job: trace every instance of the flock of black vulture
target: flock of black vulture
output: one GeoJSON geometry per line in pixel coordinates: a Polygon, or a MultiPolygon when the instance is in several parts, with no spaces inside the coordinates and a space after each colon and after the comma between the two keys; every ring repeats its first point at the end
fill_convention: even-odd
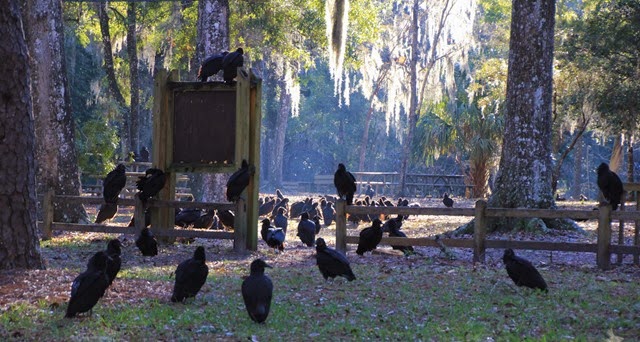
{"type": "MultiPolygon", "coordinates": [[[[297,234],[303,244],[316,249],[316,264],[324,279],[339,277],[352,281],[356,279],[346,255],[327,246],[324,238],[316,237],[321,229],[320,218],[324,218],[326,226],[330,225],[336,212],[331,203],[337,199],[328,196],[315,203],[310,198],[288,205],[288,201],[278,189],[275,198],[260,199],[260,215],[273,217],[273,223],[268,217],[262,220],[261,236],[268,246],[278,252],[284,251],[287,224],[287,206],[290,218],[300,217],[297,234]]],[[[86,270],[76,277],[72,284],[71,295],[65,317],[71,318],[80,313],[90,311],[113,282],[121,267],[121,242],[114,238],[108,244],[106,250],[95,253],[88,261],[86,270]]],[[[254,322],[263,323],[268,318],[273,292],[273,285],[269,277],[264,274],[266,268],[272,268],[263,259],[256,259],[251,263],[250,274],[242,283],[241,292],[248,315],[254,322]]],[[[209,272],[204,247],[198,246],[192,257],[179,264],[175,272],[175,283],[170,301],[184,303],[186,299],[195,297],[205,283],[209,272]]],[[[386,231],[390,236],[407,237],[400,229],[404,218],[400,215],[382,222],[380,218],[361,217],[357,220],[369,220],[371,225],[360,232],[356,254],[361,256],[377,247],[386,231]]],[[[516,255],[512,249],[505,249],[503,256],[503,261],[508,275],[517,286],[523,286],[547,292],[548,287],[543,277],[529,261],[516,255]]],[[[603,162],[597,169],[598,176],[597,183],[606,201],[616,210],[622,199],[624,190],[621,179],[603,162]]],[[[165,177],[161,170],[151,168],[137,181],[138,195],[143,201],[156,195],[164,187],[165,177]]],[[[108,174],[104,183],[104,203],[116,205],[119,193],[126,183],[125,168],[119,164],[116,169],[108,174]]],[[[340,163],[334,177],[334,183],[339,197],[352,204],[356,188],[355,177],[340,163]]],[[[247,162],[243,160],[241,169],[231,176],[227,185],[227,200],[236,201],[249,183],[250,168],[247,162]]],[[[145,227],[136,240],[136,245],[144,256],[154,256],[158,254],[157,242],[149,229],[145,227]]],[[[368,197],[359,205],[394,205],[386,200],[372,201],[368,197]]],[[[391,246],[408,254],[415,253],[412,246],[391,246]]],[[[445,193],[442,204],[451,208],[455,202],[445,193]]],[[[397,205],[410,205],[402,200],[397,205]]]]}

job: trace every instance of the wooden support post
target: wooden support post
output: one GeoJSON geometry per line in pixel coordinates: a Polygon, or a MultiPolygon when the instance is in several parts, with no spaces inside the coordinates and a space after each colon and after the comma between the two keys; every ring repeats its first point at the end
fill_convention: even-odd
{"type": "Polygon", "coordinates": [[[146,222],[145,213],[145,208],[144,204],[137,194],[134,197],[135,202],[134,209],[134,214],[135,222],[134,222],[136,230],[139,233],[144,227],[145,229],[145,220],[146,222]]]}
{"type": "Polygon", "coordinates": [[[596,259],[598,267],[603,270],[607,270],[611,267],[610,262],[611,225],[611,206],[609,205],[599,207],[599,213],[597,249],[597,254],[596,259]]]}
{"type": "MultiPolygon", "coordinates": [[[[173,98],[171,90],[168,86],[168,81],[179,81],[179,76],[176,70],[172,70],[169,74],[166,70],[160,69],[154,78],[153,131],[153,147],[152,156],[153,166],[162,169],[166,174],[166,182],[164,187],[158,195],[158,199],[163,200],[173,200],[175,192],[176,178],[175,172],[169,170],[172,163],[173,153],[173,118],[172,114],[173,110],[173,98]]],[[[176,240],[167,236],[163,236],[162,231],[173,230],[175,221],[175,212],[173,208],[163,207],[151,207],[151,220],[152,228],[158,232],[159,240],[164,243],[171,243],[176,240]]]]}
{"type": "Polygon", "coordinates": [[[346,200],[338,199],[336,203],[336,218],[336,250],[340,251],[346,255],[346,237],[347,233],[346,206],[346,200]]]}
{"type": "Polygon", "coordinates": [[[247,191],[248,206],[247,211],[247,221],[248,219],[246,246],[248,250],[256,251],[258,242],[258,213],[259,207],[258,202],[259,191],[260,159],[261,112],[261,84],[262,80],[249,71],[249,85],[250,87],[249,100],[249,157],[250,163],[254,168],[247,191]]]}
{"type": "Polygon", "coordinates": [[[42,209],[43,207],[43,215],[42,236],[42,240],[47,240],[51,239],[52,235],[52,226],[54,215],[54,190],[51,188],[46,191],[44,195],[42,209]]]}
{"type": "MultiPolygon", "coordinates": [[[[234,251],[238,253],[242,253],[246,252],[247,242],[247,218],[246,207],[244,199],[241,197],[237,202],[237,208],[235,209],[234,228],[234,251]]],[[[253,224],[257,227],[257,223],[253,224]]],[[[247,192],[244,190],[243,194],[247,192]]]]}
{"type": "Polygon", "coordinates": [[[487,219],[486,218],[486,212],[487,202],[483,200],[478,200],[475,205],[474,233],[474,251],[473,262],[485,263],[485,243],[487,219]]]}

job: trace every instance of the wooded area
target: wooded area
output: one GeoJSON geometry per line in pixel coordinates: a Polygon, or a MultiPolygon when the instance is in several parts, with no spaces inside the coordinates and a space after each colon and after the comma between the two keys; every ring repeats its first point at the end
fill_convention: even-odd
{"type": "MultiPolygon", "coordinates": [[[[152,150],[153,77],[161,68],[176,69],[180,80],[194,80],[201,60],[212,53],[244,47],[246,63],[263,81],[260,184],[263,191],[272,191],[287,181],[309,182],[316,175],[331,174],[340,161],[355,171],[400,172],[399,195],[404,194],[407,173],[462,174],[475,199],[490,196],[489,206],[513,207],[528,206],[544,208],[554,206],[555,195],[596,198],[595,166],[604,161],[625,180],[634,181],[634,150],[639,96],[638,41],[640,6],[638,0],[540,1],[534,2],[495,0],[385,1],[381,0],[347,1],[297,0],[289,4],[278,0],[229,2],[220,0],[141,2],[87,2],[44,0],[27,0],[17,30],[24,30],[31,57],[30,77],[34,121],[37,194],[53,186],[59,194],[80,195],[79,173],[106,174],[116,161],[137,155],[143,145],[152,150]],[[543,30],[534,29],[543,21],[543,30]]],[[[224,178],[203,178],[195,187],[198,199],[215,198],[222,192],[224,178]]],[[[82,206],[56,208],[54,215],[59,221],[82,222],[88,220],[82,206]]]]}

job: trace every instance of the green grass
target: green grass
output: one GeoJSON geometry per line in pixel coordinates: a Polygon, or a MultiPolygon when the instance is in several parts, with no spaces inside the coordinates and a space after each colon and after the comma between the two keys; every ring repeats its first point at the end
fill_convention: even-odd
{"type": "MultiPolygon", "coordinates": [[[[50,298],[30,300],[26,289],[24,299],[5,306],[0,313],[0,340],[37,340],[56,341],[105,339],[110,340],[214,340],[218,339],[274,341],[303,340],[401,340],[476,341],[491,338],[497,341],[518,341],[605,340],[610,333],[632,340],[640,336],[640,286],[637,267],[605,272],[589,267],[571,267],[553,264],[540,270],[550,287],[549,294],[515,287],[502,268],[494,266],[474,266],[469,262],[415,256],[408,259],[390,256],[371,255],[361,258],[349,253],[357,280],[349,282],[341,278],[326,283],[313,262],[313,249],[302,249],[275,255],[270,251],[260,251],[275,268],[266,270],[274,284],[275,291],[270,314],[266,324],[256,324],[248,318],[240,293],[242,277],[248,274],[248,265],[256,256],[239,257],[217,247],[208,247],[210,272],[206,284],[195,300],[185,304],[169,303],[175,265],[169,262],[171,255],[178,258],[191,253],[192,246],[166,249],[166,255],[147,260],[128,249],[125,254],[129,258],[106,296],[94,307],[92,316],[73,319],[63,319],[71,279],[84,267],[84,261],[76,259],[70,267],[60,258],[50,269],[54,276],[67,275],[58,287],[57,301],[50,298]]],[[[75,238],[54,240],[41,244],[45,254],[90,255],[92,251],[102,249],[105,242],[91,243],[75,238]]],[[[39,287],[48,285],[29,278],[39,287]]]]}

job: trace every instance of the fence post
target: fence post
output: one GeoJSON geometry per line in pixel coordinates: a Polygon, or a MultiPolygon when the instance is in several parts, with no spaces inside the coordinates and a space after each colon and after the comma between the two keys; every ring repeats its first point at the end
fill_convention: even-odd
{"type": "MultiPolygon", "coordinates": [[[[619,220],[618,231],[618,245],[624,245],[624,227],[625,223],[624,220],[619,220]]],[[[625,192],[623,192],[622,199],[620,205],[620,209],[621,211],[625,211],[625,204],[626,196],[625,192]]],[[[620,253],[618,253],[616,257],[616,264],[621,265],[623,260],[624,254],[620,253]]]]}
{"type": "Polygon", "coordinates": [[[597,266],[603,270],[608,270],[610,267],[610,254],[611,232],[611,205],[599,206],[599,215],[597,241],[597,266]]]}
{"type": "Polygon", "coordinates": [[[247,222],[247,218],[246,207],[244,199],[240,197],[237,202],[236,210],[234,221],[234,251],[238,253],[244,253],[247,248],[247,224],[252,224],[257,225],[257,222],[247,222]]]}
{"type": "Polygon", "coordinates": [[[346,203],[343,199],[338,199],[336,203],[336,249],[342,253],[346,254],[346,203]]]}
{"type": "Polygon", "coordinates": [[[473,262],[485,263],[485,248],[486,226],[487,222],[486,217],[486,212],[487,202],[483,200],[478,200],[475,205],[474,233],[474,251],[473,262]]]}
{"type": "Polygon", "coordinates": [[[140,199],[138,194],[134,195],[134,197],[135,202],[134,207],[134,225],[138,233],[144,228],[146,227],[146,222],[145,207],[141,199],[140,199]]]}
{"type": "Polygon", "coordinates": [[[54,190],[51,188],[45,192],[43,200],[43,219],[42,236],[42,240],[47,240],[51,239],[52,235],[52,226],[54,215],[54,205],[53,201],[54,195],[54,190]]]}

